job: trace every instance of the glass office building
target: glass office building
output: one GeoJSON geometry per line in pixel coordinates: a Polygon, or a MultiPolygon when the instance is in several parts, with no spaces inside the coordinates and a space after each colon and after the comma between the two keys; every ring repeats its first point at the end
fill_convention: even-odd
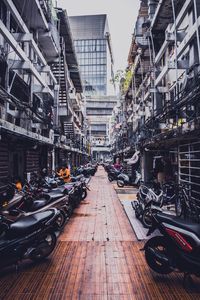
{"type": "Polygon", "coordinates": [[[83,84],[85,88],[85,96],[95,95],[104,96],[107,94],[107,50],[106,52],[107,47],[107,43],[106,39],[82,39],[80,40],[75,40],[75,46],[81,72],[82,76],[83,84]]]}
{"type": "Polygon", "coordinates": [[[90,141],[92,157],[97,160],[104,158],[109,155],[110,151],[109,144],[109,121],[115,102],[112,98],[107,95],[114,95],[114,89],[109,80],[113,77],[113,58],[110,35],[108,26],[107,17],[106,15],[88,15],[86,16],[77,16],[69,17],[70,25],[74,39],[75,48],[81,73],[82,82],[84,89],[84,93],[86,97],[86,118],[88,126],[88,140],[90,141]]]}
{"type": "Polygon", "coordinates": [[[74,39],[75,47],[77,55],[81,73],[81,75],[86,96],[106,96],[108,92],[108,87],[109,81],[112,76],[112,72],[113,60],[111,47],[110,42],[110,37],[107,19],[107,15],[90,15],[86,16],[77,16],[69,17],[72,31],[74,39]]]}

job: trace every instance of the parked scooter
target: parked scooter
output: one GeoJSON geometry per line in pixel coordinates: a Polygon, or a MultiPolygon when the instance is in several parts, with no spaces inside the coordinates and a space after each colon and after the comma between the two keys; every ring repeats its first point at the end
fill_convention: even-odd
{"type": "Polygon", "coordinates": [[[84,200],[87,196],[87,191],[90,190],[89,186],[87,182],[87,180],[83,175],[79,175],[75,177],[71,177],[71,181],[72,183],[76,182],[80,182],[81,183],[79,188],[80,190],[80,194],[81,200],[84,200]]]}
{"type": "Polygon", "coordinates": [[[8,202],[0,201],[1,209],[1,213],[5,216],[7,216],[10,220],[14,221],[23,216],[25,216],[35,213],[33,212],[38,212],[43,211],[50,208],[55,207],[61,212],[57,221],[58,228],[61,229],[64,227],[66,220],[68,216],[68,195],[60,193],[44,193],[41,188],[34,187],[27,183],[26,183],[20,196],[16,198],[14,198],[8,202]]]}
{"type": "Polygon", "coordinates": [[[20,201],[12,207],[11,206],[8,210],[5,208],[1,211],[2,215],[6,216],[9,220],[15,221],[24,216],[28,216],[33,214],[37,212],[41,212],[51,208],[57,208],[57,209],[60,213],[58,218],[57,219],[56,224],[57,222],[57,227],[60,231],[64,226],[66,222],[67,218],[69,218],[69,211],[70,209],[68,204],[66,201],[66,196],[63,197],[58,199],[52,200],[48,199],[47,194],[46,196],[46,200],[45,197],[44,197],[40,199],[34,199],[29,196],[30,197],[22,197],[21,201],[20,201]]]}
{"type": "Polygon", "coordinates": [[[140,184],[141,178],[141,174],[137,171],[135,171],[135,176],[133,177],[128,175],[124,173],[119,174],[117,178],[117,183],[118,187],[124,187],[126,185],[135,186],[139,186],[140,184]]]}
{"type": "Polygon", "coordinates": [[[55,178],[55,180],[50,177],[45,177],[45,180],[38,184],[40,189],[42,189],[43,193],[47,194],[54,198],[58,197],[62,197],[64,195],[70,195],[68,203],[69,201],[72,205],[72,199],[74,202],[72,206],[73,206],[73,208],[77,207],[81,200],[87,196],[86,187],[84,181],[84,175],[79,175],[81,176],[77,176],[73,182],[64,183],[59,185],[55,182],[60,179],[55,178]]]}
{"type": "Polygon", "coordinates": [[[80,168],[77,168],[75,176],[76,175],[81,175],[81,174],[85,176],[87,178],[91,177],[89,176],[94,176],[97,170],[98,166],[97,165],[93,165],[89,164],[88,165],[79,167],[80,168]]]}
{"type": "Polygon", "coordinates": [[[57,239],[55,234],[56,228],[56,222],[60,212],[56,209],[52,209],[46,211],[34,214],[30,216],[23,217],[19,219],[15,222],[10,224],[4,216],[0,216],[0,268],[5,267],[10,265],[15,264],[24,259],[30,259],[34,261],[39,261],[44,258],[50,255],[55,248],[57,239]]]}
{"type": "Polygon", "coordinates": [[[131,203],[133,208],[135,211],[136,218],[138,218],[142,223],[145,228],[148,228],[152,226],[152,215],[153,213],[158,211],[162,211],[163,207],[167,208],[168,210],[172,207],[173,207],[176,201],[177,195],[176,189],[174,184],[170,182],[168,183],[163,184],[162,189],[159,183],[154,182],[153,181],[152,186],[146,186],[145,184],[141,184],[138,191],[137,196],[137,201],[134,201],[131,203]]]}
{"type": "Polygon", "coordinates": [[[176,270],[182,272],[186,275],[189,274],[193,274],[200,277],[200,255],[199,257],[200,249],[200,224],[194,223],[190,221],[181,219],[180,217],[173,216],[166,214],[162,213],[153,214],[153,219],[152,226],[149,230],[148,235],[152,234],[157,228],[163,236],[156,236],[149,239],[146,243],[144,247],[146,261],[150,268],[156,272],[162,274],[168,274],[176,270]]]}
{"type": "Polygon", "coordinates": [[[118,170],[112,166],[108,171],[108,180],[111,182],[118,179],[118,176],[121,174],[122,170],[123,169],[118,170]]]}

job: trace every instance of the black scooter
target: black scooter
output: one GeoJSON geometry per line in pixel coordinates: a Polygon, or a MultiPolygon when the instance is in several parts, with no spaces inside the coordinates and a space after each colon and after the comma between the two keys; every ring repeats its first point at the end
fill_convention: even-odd
{"type": "Polygon", "coordinates": [[[188,220],[184,220],[179,217],[174,216],[162,213],[153,214],[153,221],[152,226],[149,230],[148,235],[152,234],[157,228],[163,236],[157,236],[153,237],[147,241],[144,247],[145,255],[146,260],[151,269],[158,273],[163,274],[168,274],[176,270],[182,272],[186,275],[191,274],[198,276],[200,276],[200,224],[194,223],[188,220]]]}
{"type": "Polygon", "coordinates": [[[79,182],[80,182],[79,187],[79,191],[81,199],[82,200],[84,200],[87,196],[87,190],[90,191],[90,189],[87,181],[89,180],[87,179],[82,175],[79,175],[75,177],[71,177],[71,181],[72,183],[79,182]]]}
{"type": "Polygon", "coordinates": [[[119,175],[121,174],[122,170],[118,170],[113,167],[109,169],[108,174],[108,179],[111,183],[113,180],[117,180],[119,175]]]}
{"type": "Polygon", "coordinates": [[[59,215],[58,209],[51,209],[18,219],[15,223],[11,223],[4,217],[0,215],[0,268],[15,264],[24,259],[30,259],[34,261],[38,261],[50,255],[55,248],[57,239],[55,234],[56,228],[56,221],[59,215]]]}

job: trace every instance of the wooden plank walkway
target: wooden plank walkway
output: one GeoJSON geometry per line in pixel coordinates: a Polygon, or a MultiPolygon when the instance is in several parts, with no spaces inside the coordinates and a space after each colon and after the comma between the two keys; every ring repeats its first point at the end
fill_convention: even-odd
{"type": "Polygon", "coordinates": [[[195,289],[191,293],[187,293],[182,286],[182,276],[178,274],[174,274],[169,276],[160,276],[150,271],[144,260],[144,254],[140,250],[142,243],[137,241],[132,229],[114,190],[112,185],[107,180],[106,175],[101,167],[90,183],[91,191],[86,199],[76,211],[60,237],[58,245],[54,253],[51,258],[35,266],[29,262],[24,263],[16,274],[14,267],[2,272],[0,279],[0,299],[20,300],[25,299],[37,300],[46,299],[56,300],[58,299],[105,300],[164,299],[200,299],[200,289],[198,286],[199,281],[195,279],[196,284],[195,289]]]}

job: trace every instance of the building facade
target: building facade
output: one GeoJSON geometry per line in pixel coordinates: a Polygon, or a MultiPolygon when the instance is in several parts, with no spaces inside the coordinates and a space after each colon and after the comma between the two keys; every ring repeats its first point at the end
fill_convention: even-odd
{"type": "Polygon", "coordinates": [[[119,111],[114,114],[113,129],[117,138],[113,141],[112,151],[115,156],[130,156],[137,148],[141,152],[141,168],[143,179],[147,180],[151,178],[156,159],[163,157],[168,160],[168,171],[176,182],[186,184],[189,188],[190,199],[198,205],[200,190],[199,180],[200,176],[200,163],[199,110],[199,100],[200,42],[199,28],[200,6],[198,1],[193,0],[181,1],[177,0],[149,1],[142,0],[128,58],[128,67],[122,79],[122,93],[119,111]]]}
{"type": "Polygon", "coordinates": [[[66,10],[56,9],[57,15],[59,21],[60,37],[60,53],[58,59],[50,64],[58,83],[59,88],[56,105],[55,106],[55,151],[54,155],[55,165],[57,166],[67,159],[70,165],[74,167],[83,163],[87,152],[84,136],[84,115],[83,88],[74,44],[69,21],[66,10]]]}
{"type": "Polygon", "coordinates": [[[74,145],[77,140],[72,140],[72,145],[67,142],[68,134],[65,130],[66,126],[64,122],[71,122],[74,127],[78,127],[76,132],[80,137],[82,133],[80,133],[83,120],[82,108],[80,107],[82,90],[81,81],[78,74],[78,67],[73,74],[71,65],[74,63],[75,51],[72,47],[73,42],[69,43],[71,48],[67,49],[68,41],[66,36],[69,35],[70,30],[67,26],[65,33],[61,32],[62,26],[58,27],[60,17],[60,24],[64,24],[63,14],[67,17],[64,12],[58,12],[51,1],[31,1],[31,10],[29,2],[16,0],[2,0],[0,4],[0,125],[0,180],[10,177],[12,181],[15,177],[26,178],[28,173],[40,170],[45,167],[51,169],[56,167],[56,152],[61,152],[57,149],[64,148],[71,155],[63,154],[65,161],[74,153],[85,154],[81,138],[79,138],[79,144],[74,145]],[[61,98],[66,102],[62,105],[66,108],[64,114],[61,105],[61,98]],[[70,86],[74,87],[73,94],[70,94],[70,86]],[[64,92],[63,84],[68,89],[64,92]],[[67,84],[71,81],[71,86],[67,84]]]}
{"type": "Polygon", "coordinates": [[[88,16],[78,16],[70,17],[70,22],[75,42],[75,46],[82,77],[85,97],[86,95],[86,102],[87,134],[90,146],[92,156],[96,161],[108,157],[110,153],[109,142],[109,121],[112,110],[116,102],[114,98],[107,95],[113,90],[109,81],[113,76],[113,56],[110,36],[107,19],[107,15],[90,15],[88,16]]]}

